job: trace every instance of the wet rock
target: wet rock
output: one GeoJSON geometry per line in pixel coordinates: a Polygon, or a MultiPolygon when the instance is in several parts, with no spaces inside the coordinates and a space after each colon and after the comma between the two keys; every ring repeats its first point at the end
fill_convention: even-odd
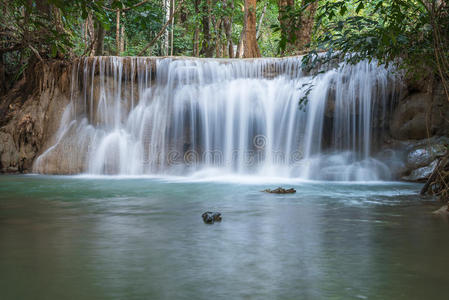
{"type": "Polygon", "coordinates": [[[263,192],[269,193],[282,194],[296,193],[296,190],[292,188],[288,189],[285,189],[281,187],[279,187],[273,190],[269,189],[267,189],[263,190],[263,192]]]}
{"type": "Polygon", "coordinates": [[[410,175],[402,177],[403,180],[408,181],[424,181],[432,174],[436,167],[438,162],[438,160],[434,160],[432,163],[427,166],[421,167],[411,171],[410,175]]]}
{"type": "Polygon", "coordinates": [[[222,220],[221,213],[217,212],[206,212],[202,214],[202,216],[204,223],[208,224],[212,224],[216,222],[221,222],[222,220]]]}
{"type": "Polygon", "coordinates": [[[444,155],[448,149],[449,141],[448,137],[440,137],[438,138],[433,138],[416,141],[409,141],[404,151],[404,168],[400,177],[404,180],[409,181],[423,181],[427,179],[436,167],[438,158],[444,155]]]}
{"type": "Polygon", "coordinates": [[[430,141],[421,145],[419,145],[411,150],[408,154],[406,160],[407,167],[411,169],[416,169],[428,165],[434,161],[438,156],[442,156],[446,151],[447,147],[446,143],[449,143],[449,141],[444,138],[434,141],[430,141]]]}
{"type": "Polygon", "coordinates": [[[444,216],[449,216],[449,214],[448,205],[446,205],[442,206],[440,209],[433,211],[435,212],[431,212],[435,215],[444,216]]]}

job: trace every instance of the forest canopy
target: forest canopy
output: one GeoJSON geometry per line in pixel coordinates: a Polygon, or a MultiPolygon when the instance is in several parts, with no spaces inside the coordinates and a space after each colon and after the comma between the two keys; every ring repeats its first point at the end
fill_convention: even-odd
{"type": "Polygon", "coordinates": [[[174,55],[226,58],[257,57],[276,57],[309,53],[303,61],[311,66],[324,56],[318,52],[326,52],[325,59],[342,58],[355,62],[365,59],[375,59],[384,64],[395,64],[413,76],[424,77],[435,76],[444,82],[448,80],[449,10],[446,1],[426,0],[352,0],[348,1],[328,0],[172,0],[39,0],[0,0],[2,17],[0,25],[0,79],[3,85],[7,85],[5,77],[13,81],[19,78],[30,62],[54,58],[65,59],[82,56],[107,55],[121,55],[167,56],[174,55]]]}

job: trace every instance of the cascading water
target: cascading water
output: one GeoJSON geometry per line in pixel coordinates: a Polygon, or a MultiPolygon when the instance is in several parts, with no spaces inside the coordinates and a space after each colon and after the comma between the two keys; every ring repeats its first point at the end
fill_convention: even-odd
{"type": "Polygon", "coordinates": [[[381,128],[385,122],[389,104],[393,98],[393,78],[387,70],[373,62],[362,62],[353,66],[343,64],[338,68],[313,77],[302,73],[300,57],[280,59],[228,60],[176,58],[135,58],[99,57],[80,60],[73,65],[71,103],[67,106],[53,145],[43,152],[35,162],[34,171],[41,173],[77,173],[130,175],[161,174],[188,175],[199,172],[210,175],[213,169],[220,174],[246,174],[324,180],[372,180],[389,179],[390,171],[386,165],[372,157],[374,128],[381,128]],[[299,100],[305,96],[305,86],[312,86],[304,111],[299,108],[299,100]]]}

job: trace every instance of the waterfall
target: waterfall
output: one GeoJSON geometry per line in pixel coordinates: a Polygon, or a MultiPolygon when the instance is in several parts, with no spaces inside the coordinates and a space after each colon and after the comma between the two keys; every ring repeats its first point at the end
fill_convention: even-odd
{"type": "Polygon", "coordinates": [[[387,165],[373,155],[381,132],[387,124],[389,108],[394,99],[394,77],[387,69],[372,62],[361,62],[356,65],[341,64],[338,68],[312,76],[301,70],[301,58],[239,60],[180,58],[95,57],[81,59],[72,65],[71,102],[66,108],[52,145],[35,160],[34,171],[41,173],[75,174],[80,173],[134,175],[160,174],[189,176],[198,172],[208,173],[272,176],[320,180],[377,180],[390,179],[390,171],[387,165]],[[304,108],[298,104],[307,93],[309,98],[304,108]]]}

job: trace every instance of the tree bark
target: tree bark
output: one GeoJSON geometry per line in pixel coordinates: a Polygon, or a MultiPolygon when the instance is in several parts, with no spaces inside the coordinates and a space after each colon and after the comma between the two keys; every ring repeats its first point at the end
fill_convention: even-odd
{"type": "Polygon", "coordinates": [[[118,8],[116,11],[116,55],[119,56],[120,54],[120,11],[118,8]]]}
{"type": "Polygon", "coordinates": [[[310,42],[313,28],[315,14],[316,12],[318,1],[313,1],[306,6],[303,0],[300,1],[302,10],[299,16],[296,14],[292,15],[295,11],[295,0],[278,0],[279,14],[278,19],[280,23],[281,34],[286,40],[285,50],[290,53],[292,52],[297,53],[303,51],[310,42]]]}
{"type": "MultiPolygon", "coordinates": [[[[122,25],[120,31],[120,53],[123,53],[125,50],[125,27],[126,26],[122,25]]],[[[125,13],[123,11],[122,16],[123,19],[125,17],[125,13]]]]}
{"type": "Polygon", "coordinates": [[[244,22],[243,28],[241,33],[237,47],[235,56],[236,58],[240,58],[243,57],[243,42],[245,38],[245,31],[246,23],[244,22]]]}
{"type": "Polygon", "coordinates": [[[95,42],[93,54],[99,56],[103,55],[105,31],[101,23],[95,17],[95,42]]]}
{"type": "Polygon", "coordinates": [[[212,43],[212,37],[210,32],[211,14],[210,4],[210,0],[203,0],[202,4],[203,18],[202,16],[203,37],[203,41],[200,53],[200,55],[204,55],[206,57],[213,57],[214,50],[214,46],[212,43]]]}
{"type": "Polygon", "coordinates": [[[170,4],[171,12],[170,10],[171,25],[170,42],[170,55],[173,56],[174,40],[174,18],[175,4],[175,0],[171,0],[171,6],[170,4]]]}
{"type": "MultiPolygon", "coordinates": [[[[278,0],[278,5],[279,13],[278,18],[280,25],[280,31],[282,36],[287,40],[285,50],[291,51],[293,46],[291,42],[296,38],[295,32],[298,30],[297,25],[291,13],[295,6],[295,0],[278,0]]],[[[280,51],[283,55],[284,50],[280,51]]]]}
{"type": "Polygon", "coordinates": [[[87,35],[88,39],[87,46],[88,47],[87,52],[88,55],[95,55],[94,48],[94,44],[96,39],[94,27],[93,17],[91,13],[89,13],[86,21],[87,35]]]}
{"type": "Polygon", "coordinates": [[[311,38],[314,22],[315,15],[317,7],[318,1],[316,1],[309,4],[303,11],[301,15],[301,24],[300,28],[299,33],[296,40],[296,50],[301,51],[306,50],[306,46],[311,42],[311,38]]]}
{"type": "Polygon", "coordinates": [[[244,47],[244,57],[246,58],[261,57],[256,37],[256,8],[257,0],[245,0],[245,30],[244,43],[243,41],[244,47]]]}
{"type": "Polygon", "coordinates": [[[222,51],[221,42],[221,24],[222,20],[216,20],[216,16],[212,16],[213,23],[215,35],[215,55],[217,58],[222,57],[222,54],[221,49],[222,51]]]}
{"type": "MultiPolygon", "coordinates": [[[[226,38],[228,50],[228,57],[233,59],[234,55],[234,51],[232,37],[232,25],[233,19],[231,14],[230,16],[226,16],[224,19],[224,30],[226,38]]],[[[226,4],[226,8],[230,7],[229,8],[232,13],[234,9],[234,1],[232,0],[227,0],[226,4]]]]}
{"type": "MultiPolygon", "coordinates": [[[[164,33],[164,48],[163,53],[166,57],[169,53],[169,37],[170,37],[169,33],[169,29],[167,26],[164,33]]],[[[171,23],[171,0],[166,0],[164,1],[165,11],[165,20],[169,23],[171,23]]]]}
{"type": "MultiPolygon", "coordinates": [[[[196,23],[195,25],[196,25],[195,27],[193,39],[193,56],[198,57],[199,55],[199,25],[198,27],[196,23]]],[[[200,0],[194,0],[194,7],[196,15],[199,15],[200,10],[199,9],[200,0]]]]}

